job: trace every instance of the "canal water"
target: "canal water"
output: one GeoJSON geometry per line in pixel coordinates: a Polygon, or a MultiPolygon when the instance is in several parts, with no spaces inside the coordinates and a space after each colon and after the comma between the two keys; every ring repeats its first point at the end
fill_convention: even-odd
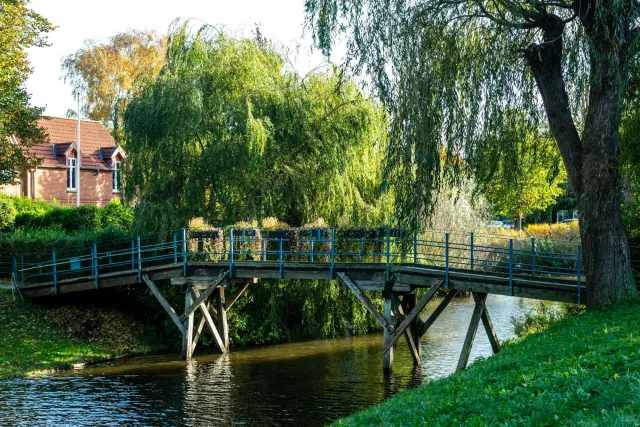
{"type": "MultiPolygon", "coordinates": [[[[308,426],[323,425],[380,402],[396,393],[450,374],[454,371],[473,308],[473,299],[455,298],[423,338],[423,361],[420,367],[414,367],[404,338],[399,341],[396,350],[393,374],[386,376],[382,373],[381,335],[373,335],[270,346],[242,350],[233,349],[231,355],[196,354],[195,360],[187,366],[177,355],[138,357],[38,378],[29,378],[0,382],[0,426],[108,426],[115,425],[182,426],[246,425],[251,426],[308,426]]],[[[532,309],[537,302],[530,300],[490,295],[487,300],[488,309],[500,340],[513,337],[512,317],[517,317],[532,309]]],[[[470,360],[491,356],[491,347],[480,324],[470,360]]],[[[436,300],[426,308],[425,316],[435,308],[436,300]]]]}

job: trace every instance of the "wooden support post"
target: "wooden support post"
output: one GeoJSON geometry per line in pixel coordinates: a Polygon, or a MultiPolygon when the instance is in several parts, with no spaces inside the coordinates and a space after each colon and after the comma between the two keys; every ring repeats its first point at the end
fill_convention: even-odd
{"type": "MultiPolygon", "coordinates": [[[[390,340],[392,334],[385,328],[384,331],[384,339],[383,362],[383,370],[386,372],[392,372],[392,367],[394,355],[394,350],[393,345],[390,340]]],[[[392,314],[393,302],[392,297],[385,297],[384,304],[384,319],[388,324],[393,325],[393,312],[392,314]]]]}
{"type": "MultiPolygon", "coordinates": [[[[414,336],[411,332],[411,326],[405,330],[404,335],[406,339],[407,343],[415,365],[419,365],[421,362],[421,355],[416,343],[414,336]]],[[[401,323],[404,319],[404,313],[409,312],[406,308],[404,298],[401,304],[399,301],[397,295],[394,294],[394,305],[396,317],[401,323]]]]}
{"type": "Polygon", "coordinates": [[[482,310],[481,319],[488,337],[494,354],[498,353],[501,349],[501,347],[491,320],[486,306],[487,293],[480,293],[472,292],[472,294],[476,304],[480,304],[482,306],[482,310]]]}
{"type": "MultiPolygon", "coordinates": [[[[420,338],[421,338],[420,331],[420,321],[419,316],[417,316],[410,324],[405,335],[409,343],[410,338],[415,348],[415,353],[412,348],[412,344],[410,342],[409,345],[411,350],[415,365],[419,364],[422,356],[420,338]]],[[[417,294],[413,292],[409,294],[406,294],[403,298],[403,307],[404,313],[410,313],[415,308],[417,301],[417,294]]]]}
{"type": "Polygon", "coordinates": [[[146,274],[142,276],[144,282],[145,282],[161,305],[169,315],[180,331],[184,334],[186,333],[186,329],[173,308],[171,307],[153,281],[146,274]]]}
{"type": "Polygon", "coordinates": [[[218,320],[218,325],[221,338],[223,345],[223,353],[228,353],[229,349],[229,334],[227,320],[227,314],[224,289],[223,287],[218,287],[215,292],[217,304],[218,320]]]}
{"type": "Polygon", "coordinates": [[[467,333],[465,339],[456,370],[458,371],[463,370],[466,368],[470,354],[471,349],[474,341],[477,330],[482,314],[483,308],[482,304],[476,302],[467,333]]]}
{"type": "Polygon", "coordinates": [[[396,343],[399,338],[405,331],[408,327],[410,323],[414,322],[418,315],[426,305],[434,296],[439,288],[443,285],[444,281],[443,281],[431,287],[412,310],[389,337],[389,341],[385,343],[384,351],[385,351],[396,343]]]}
{"type": "Polygon", "coordinates": [[[230,272],[228,271],[222,271],[215,280],[190,306],[185,308],[185,313],[180,317],[180,321],[183,321],[189,316],[195,312],[205,299],[209,297],[221,284],[230,272]]]}
{"type": "MultiPolygon", "coordinates": [[[[182,359],[189,361],[193,353],[193,343],[194,321],[194,317],[193,313],[184,320],[184,327],[186,332],[183,334],[182,353],[182,359]]],[[[187,289],[185,299],[185,311],[189,309],[189,308],[193,302],[192,285],[187,285],[187,289]]]]}
{"type": "MultiPolygon", "coordinates": [[[[215,325],[210,313],[212,310],[217,316],[217,312],[210,305],[208,298],[205,303],[200,305],[200,307],[203,317],[201,320],[201,326],[206,322],[216,341],[216,342],[222,353],[226,353],[226,348],[218,330],[215,325]]],[[[198,291],[194,286],[193,293],[196,298],[200,296],[198,291]]],[[[201,332],[201,328],[199,324],[199,329],[198,336],[201,332]]]]}

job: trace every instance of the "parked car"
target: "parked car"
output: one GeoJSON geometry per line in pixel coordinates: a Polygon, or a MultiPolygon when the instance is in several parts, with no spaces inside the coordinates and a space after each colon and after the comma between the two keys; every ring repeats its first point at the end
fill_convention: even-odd
{"type": "Polygon", "coordinates": [[[580,221],[577,219],[579,218],[567,218],[569,219],[562,220],[561,223],[571,223],[580,221]]]}
{"type": "Polygon", "coordinates": [[[507,229],[511,229],[515,227],[515,221],[511,220],[503,220],[502,223],[503,228],[507,229]]]}
{"type": "Polygon", "coordinates": [[[497,221],[493,220],[495,221],[490,221],[488,225],[487,223],[487,228],[503,228],[503,224],[501,221],[497,221]]]}

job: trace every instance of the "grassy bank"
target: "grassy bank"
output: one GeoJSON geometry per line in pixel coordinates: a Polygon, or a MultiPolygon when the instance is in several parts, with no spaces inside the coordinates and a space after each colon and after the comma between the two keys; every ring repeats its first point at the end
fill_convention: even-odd
{"type": "Polygon", "coordinates": [[[31,302],[13,298],[10,291],[0,291],[0,380],[36,373],[68,368],[75,364],[99,361],[130,354],[138,354],[151,351],[155,346],[149,340],[142,324],[135,319],[116,311],[102,308],[77,306],[45,307],[31,302]]]}
{"type": "Polygon", "coordinates": [[[508,346],[498,355],[475,363],[465,371],[400,394],[379,405],[371,407],[335,424],[340,425],[436,425],[441,426],[464,425],[478,426],[493,425],[625,425],[640,425],[640,303],[631,303],[620,307],[609,307],[557,322],[544,331],[527,337],[516,343],[508,346]]]}

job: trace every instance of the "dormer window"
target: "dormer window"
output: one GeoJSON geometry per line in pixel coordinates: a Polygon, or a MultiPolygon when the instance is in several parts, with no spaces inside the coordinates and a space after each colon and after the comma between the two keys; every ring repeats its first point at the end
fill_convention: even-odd
{"type": "Polygon", "coordinates": [[[77,159],[74,157],[68,157],[67,160],[67,165],[68,169],[67,174],[67,191],[77,191],[77,170],[76,165],[77,159]]]}
{"type": "Polygon", "coordinates": [[[121,190],[121,161],[114,161],[113,163],[113,167],[112,186],[113,192],[120,192],[121,190]]]}

